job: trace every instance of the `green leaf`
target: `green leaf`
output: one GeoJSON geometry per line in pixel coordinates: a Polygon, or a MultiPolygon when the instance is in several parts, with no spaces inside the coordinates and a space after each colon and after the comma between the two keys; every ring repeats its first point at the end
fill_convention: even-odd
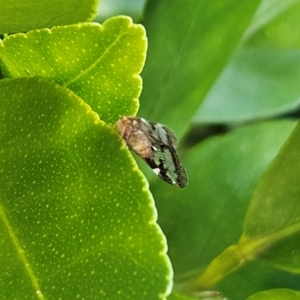
{"type": "MultiPolygon", "coordinates": [[[[294,11],[297,3],[299,4],[299,0],[288,0],[284,1],[280,0],[263,0],[260,5],[255,14],[250,25],[247,29],[245,33],[243,38],[244,42],[250,39],[250,41],[253,36],[257,35],[257,36],[261,35],[260,40],[265,42],[268,38],[268,33],[265,29],[268,25],[272,23],[276,23],[278,19],[280,19],[282,15],[286,15],[283,17],[285,26],[290,21],[285,12],[294,11]]],[[[277,36],[284,37],[286,35],[281,32],[277,32],[277,36]]],[[[255,38],[252,40],[256,40],[255,38]]],[[[297,31],[293,32],[296,33],[297,31]]]]}
{"type": "Polygon", "coordinates": [[[204,102],[194,117],[194,122],[206,123],[243,122],[259,118],[269,118],[275,115],[288,113],[298,108],[299,104],[299,58],[297,30],[300,13],[300,0],[289,0],[283,2],[264,0],[244,36],[243,46],[232,58],[206,97],[204,102]]]}
{"type": "Polygon", "coordinates": [[[296,273],[300,273],[300,252],[299,248],[300,224],[300,207],[299,203],[300,191],[298,180],[300,175],[300,171],[298,167],[298,162],[300,158],[300,126],[298,125],[280,153],[265,174],[255,192],[245,219],[244,231],[239,244],[245,252],[246,257],[260,258],[273,264],[280,268],[296,273]]]}
{"type": "Polygon", "coordinates": [[[227,248],[218,256],[214,259],[201,276],[191,284],[194,288],[198,288],[202,287],[206,288],[212,286],[223,277],[232,272],[247,262],[260,259],[265,261],[282,269],[295,273],[300,273],[300,258],[299,243],[300,229],[299,214],[300,208],[299,203],[300,191],[298,180],[300,175],[298,166],[298,162],[300,158],[300,127],[299,123],[290,137],[263,176],[256,188],[245,218],[243,233],[238,243],[227,248]]]}
{"type": "Polygon", "coordinates": [[[55,26],[60,25],[64,25],[92,20],[96,12],[98,1],[96,0],[67,0],[63,1],[57,0],[45,0],[41,1],[31,0],[16,0],[12,1],[0,0],[1,13],[0,20],[0,34],[19,32],[24,32],[35,29],[55,26]]]}
{"type": "Polygon", "coordinates": [[[146,187],[145,181],[130,154],[120,139],[114,128],[101,121],[97,115],[84,101],[67,89],[39,78],[20,78],[0,80],[0,171],[1,267],[0,294],[3,299],[164,299],[169,289],[171,277],[170,263],[166,254],[166,244],[160,229],[156,223],[156,215],[152,197],[146,187]]]}
{"type": "Polygon", "coordinates": [[[274,290],[263,291],[253,295],[247,298],[247,300],[299,300],[300,298],[300,292],[295,291],[287,289],[272,289],[274,290]]]}
{"type": "Polygon", "coordinates": [[[147,63],[143,72],[144,87],[141,99],[141,115],[168,125],[180,136],[185,132],[189,125],[192,116],[227,61],[251,19],[260,1],[232,0],[213,1],[209,3],[205,0],[195,0],[185,1],[183,6],[182,0],[171,1],[158,1],[150,1],[146,11],[145,25],[150,43],[147,63]]]}
{"type": "Polygon", "coordinates": [[[299,41],[300,39],[300,26],[298,21],[300,14],[300,0],[289,0],[285,1],[277,0],[264,0],[258,12],[260,16],[256,15],[251,25],[246,32],[244,42],[249,46],[273,48],[289,49],[297,49],[300,45],[299,41]]]}
{"type": "Polygon", "coordinates": [[[138,108],[138,100],[141,90],[141,79],[139,75],[144,63],[147,44],[144,28],[139,25],[134,25],[129,17],[115,17],[105,22],[102,26],[98,24],[85,24],[57,27],[50,30],[38,30],[23,34],[17,34],[7,37],[0,46],[0,58],[2,62],[3,74],[7,77],[41,76],[72,90],[89,104],[94,111],[98,113],[101,119],[110,125],[114,124],[121,115],[135,115],[138,108]]]}
{"type": "Polygon", "coordinates": [[[298,50],[254,49],[244,48],[237,53],[226,67],[207,96],[203,104],[194,117],[194,122],[207,123],[220,123],[249,121],[255,119],[271,117],[276,115],[290,112],[299,107],[300,101],[300,66],[300,54],[298,50]]]}
{"type": "Polygon", "coordinates": [[[136,22],[140,21],[142,17],[143,11],[143,7],[145,6],[146,0],[137,0],[133,1],[123,0],[101,0],[97,16],[94,20],[98,22],[102,22],[107,19],[113,16],[120,15],[124,15],[129,16],[136,22]]]}
{"type": "MultiPolygon", "coordinates": [[[[186,167],[189,178],[189,184],[187,188],[179,191],[171,187],[167,187],[162,183],[158,181],[151,187],[157,206],[159,214],[159,223],[167,237],[169,248],[169,253],[175,272],[179,278],[182,273],[187,272],[198,274],[200,269],[206,266],[228,246],[236,243],[240,236],[246,212],[254,189],[262,174],[277,154],[279,150],[295,126],[294,122],[283,121],[258,124],[239,129],[225,136],[213,138],[195,147],[185,155],[183,162],[186,167]]],[[[218,275],[217,271],[214,276],[218,275]]]]}
{"type": "MultiPolygon", "coordinates": [[[[274,158],[294,127],[296,123],[284,121],[258,124],[242,128],[222,137],[218,137],[208,140],[186,153],[183,162],[187,169],[189,177],[189,184],[186,189],[178,191],[171,189],[166,190],[160,182],[152,186],[152,191],[156,200],[159,216],[158,221],[167,237],[169,248],[168,252],[174,268],[176,282],[182,282],[184,278],[197,277],[207,266],[208,273],[197,282],[197,290],[203,290],[212,289],[215,284],[231,272],[235,271],[244,263],[240,261],[240,254],[236,247],[231,247],[223,254],[225,248],[236,243],[240,236],[246,211],[254,189],[262,174],[274,158]]],[[[239,278],[240,288],[243,292],[243,285],[249,286],[249,281],[253,273],[249,274],[245,272],[239,278]]],[[[185,285],[187,290],[196,288],[188,283],[185,285]]],[[[230,298],[237,292],[231,290],[230,298]]],[[[227,286],[231,286],[229,279],[227,286]]]]}

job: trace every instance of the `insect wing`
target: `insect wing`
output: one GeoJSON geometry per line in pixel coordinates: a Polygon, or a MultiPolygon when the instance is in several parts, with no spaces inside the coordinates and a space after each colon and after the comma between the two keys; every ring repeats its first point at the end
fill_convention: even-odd
{"type": "Polygon", "coordinates": [[[127,146],[143,159],[152,169],[158,176],[168,183],[182,188],[187,185],[187,175],[185,170],[176,151],[177,145],[177,140],[173,132],[167,127],[161,124],[148,121],[142,118],[132,117],[121,117],[117,124],[118,131],[127,144],[127,146]]]}
{"type": "Polygon", "coordinates": [[[144,159],[146,162],[153,170],[157,175],[165,181],[171,184],[182,188],[187,185],[187,175],[185,170],[181,163],[177,153],[175,149],[171,147],[172,148],[166,147],[158,147],[155,153],[153,158],[144,159]]]}
{"type": "Polygon", "coordinates": [[[161,124],[157,123],[149,122],[151,126],[152,131],[148,138],[155,156],[151,158],[144,159],[148,165],[152,168],[155,173],[165,181],[171,184],[182,188],[187,185],[187,175],[185,170],[181,163],[180,159],[176,151],[177,145],[177,140],[173,132],[167,127],[161,124]]]}

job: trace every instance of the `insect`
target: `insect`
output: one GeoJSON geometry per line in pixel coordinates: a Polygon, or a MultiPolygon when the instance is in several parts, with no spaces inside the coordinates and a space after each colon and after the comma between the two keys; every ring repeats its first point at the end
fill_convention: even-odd
{"type": "Polygon", "coordinates": [[[144,160],[158,176],[168,183],[182,188],[187,185],[187,175],[185,170],[176,151],[177,145],[177,140],[172,131],[167,127],[161,124],[148,121],[142,118],[134,117],[130,117],[122,116],[117,122],[117,129],[120,135],[124,140],[129,148],[144,160]]]}

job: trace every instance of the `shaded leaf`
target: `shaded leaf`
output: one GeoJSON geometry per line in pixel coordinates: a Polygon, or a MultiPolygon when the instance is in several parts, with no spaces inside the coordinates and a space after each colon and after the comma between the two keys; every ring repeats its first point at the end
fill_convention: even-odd
{"type": "Polygon", "coordinates": [[[246,127],[235,131],[223,137],[216,137],[203,143],[186,153],[183,161],[189,175],[189,184],[187,188],[179,191],[171,188],[158,181],[151,187],[159,212],[159,223],[167,237],[169,248],[169,253],[176,274],[195,271],[195,275],[228,246],[235,243],[240,237],[246,211],[254,189],[262,174],[274,158],[296,124],[292,122],[271,122],[246,127]]]}
{"type": "Polygon", "coordinates": [[[264,0],[258,12],[261,16],[255,16],[252,23],[248,29],[244,37],[244,42],[248,46],[265,47],[269,48],[296,49],[300,46],[299,42],[300,38],[299,32],[300,28],[299,22],[298,22],[300,14],[300,0],[289,0],[285,1],[275,0],[264,0]]]}
{"type": "Polygon", "coordinates": [[[266,26],[276,20],[279,16],[284,15],[287,10],[292,9],[293,11],[295,5],[300,2],[297,0],[288,0],[284,1],[278,0],[263,0],[257,10],[253,18],[251,23],[247,29],[244,35],[243,40],[245,42],[251,38],[251,37],[259,32],[266,26]]]}
{"type": "Polygon", "coordinates": [[[265,118],[274,116],[292,111],[296,108],[300,107],[300,52],[295,50],[255,49],[241,49],[234,57],[226,67],[205,99],[194,118],[194,122],[207,123],[220,123],[249,121],[254,119],[265,118]]]}
{"type": "Polygon", "coordinates": [[[232,0],[208,2],[204,0],[196,0],[186,1],[183,6],[181,1],[163,1],[149,1],[144,22],[149,40],[148,60],[143,72],[144,88],[141,97],[141,109],[140,114],[152,120],[166,124],[173,128],[180,138],[190,124],[190,120],[196,109],[224,66],[250,21],[260,1],[232,0]]]}
{"type": "Polygon", "coordinates": [[[271,290],[260,292],[251,296],[246,299],[248,300],[299,300],[300,298],[300,292],[295,291],[287,289],[274,289],[272,290],[271,290]]]}
{"type": "Polygon", "coordinates": [[[55,0],[45,0],[41,1],[31,0],[18,0],[10,1],[0,0],[1,13],[0,18],[0,34],[19,32],[24,32],[35,29],[55,26],[60,25],[64,25],[92,20],[95,15],[98,1],[96,0],[69,0],[65,1],[55,0]]]}
{"type": "Polygon", "coordinates": [[[124,15],[129,16],[136,22],[140,20],[142,16],[143,10],[144,5],[145,7],[146,0],[137,0],[133,1],[123,0],[101,0],[99,6],[98,13],[95,19],[96,20],[102,22],[107,19],[114,16],[119,15],[124,15]]]}
{"type": "Polygon", "coordinates": [[[145,32],[142,26],[132,24],[131,19],[127,17],[115,17],[105,22],[102,26],[98,24],[83,24],[33,31],[26,34],[17,34],[7,37],[0,46],[0,60],[2,61],[3,73],[6,77],[17,77],[34,76],[42,76],[70,89],[86,101],[99,116],[102,120],[111,125],[115,123],[121,115],[135,115],[138,108],[138,99],[141,89],[141,79],[138,75],[143,67],[147,42],[145,36],[145,32]]]}
{"type": "Polygon", "coordinates": [[[1,108],[0,139],[0,186],[1,252],[0,259],[2,268],[0,284],[0,294],[2,299],[147,299],[164,299],[170,284],[170,265],[167,257],[165,240],[156,222],[156,215],[153,200],[146,186],[145,180],[139,171],[131,156],[114,129],[102,122],[85,102],[67,89],[38,78],[20,78],[0,81],[1,108]]]}
{"type": "Polygon", "coordinates": [[[244,230],[240,243],[247,255],[257,258],[257,256],[281,268],[294,272],[300,273],[300,252],[299,248],[300,244],[299,240],[300,232],[300,207],[299,203],[300,191],[298,181],[300,174],[300,170],[298,166],[298,162],[300,158],[300,126],[298,125],[280,153],[267,171],[257,187],[245,219],[244,230]]]}
{"type": "Polygon", "coordinates": [[[299,246],[300,227],[299,198],[300,189],[298,184],[299,174],[298,164],[300,153],[300,127],[298,124],[293,132],[263,176],[256,188],[245,218],[243,233],[238,243],[227,248],[211,262],[204,272],[191,286],[201,288],[206,288],[212,286],[223,277],[237,269],[246,262],[257,259],[266,261],[282,269],[296,273],[300,272],[299,260],[300,255],[299,246]]]}
{"type": "Polygon", "coordinates": [[[246,264],[245,264],[235,272],[230,274],[225,278],[219,282],[215,288],[222,291],[222,293],[232,300],[236,300],[245,299],[250,296],[261,291],[272,289],[275,287],[283,287],[297,290],[299,286],[300,275],[289,273],[273,267],[267,264],[261,263],[261,261],[252,261],[246,264]]]}

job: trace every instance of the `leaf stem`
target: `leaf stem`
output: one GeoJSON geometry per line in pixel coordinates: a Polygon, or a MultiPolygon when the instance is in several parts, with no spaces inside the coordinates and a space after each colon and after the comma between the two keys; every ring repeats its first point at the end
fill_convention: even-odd
{"type": "Polygon", "coordinates": [[[217,283],[226,276],[239,268],[247,262],[258,258],[262,254],[266,252],[273,245],[300,232],[300,223],[296,223],[263,237],[253,239],[245,234],[242,235],[237,245],[232,245],[227,248],[211,262],[201,275],[195,279],[187,282],[182,285],[182,290],[195,290],[195,291],[211,289],[217,283]]]}

